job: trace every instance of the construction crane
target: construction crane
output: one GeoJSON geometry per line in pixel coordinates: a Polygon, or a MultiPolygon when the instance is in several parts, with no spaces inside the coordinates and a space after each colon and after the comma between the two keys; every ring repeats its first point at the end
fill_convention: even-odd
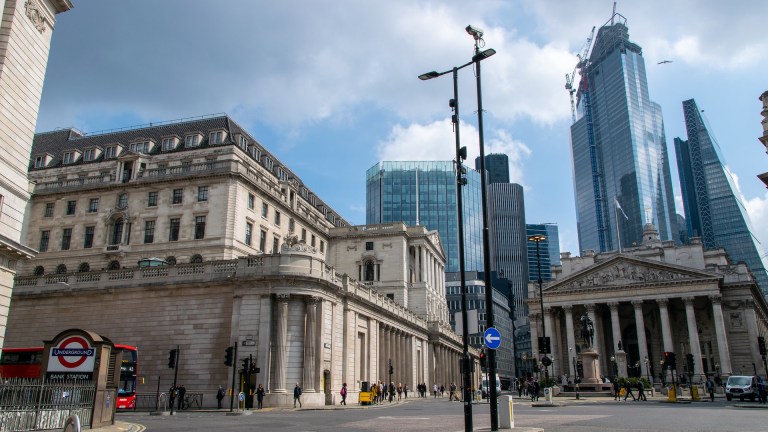
{"type": "Polygon", "coordinates": [[[566,74],[566,80],[565,89],[569,92],[573,123],[576,123],[576,112],[575,107],[574,94],[577,90],[574,84],[575,73],[579,70],[580,76],[584,77],[584,68],[587,63],[587,57],[594,35],[596,27],[594,26],[583,47],[577,55],[579,61],[575,66],[571,74],[566,74]]]}

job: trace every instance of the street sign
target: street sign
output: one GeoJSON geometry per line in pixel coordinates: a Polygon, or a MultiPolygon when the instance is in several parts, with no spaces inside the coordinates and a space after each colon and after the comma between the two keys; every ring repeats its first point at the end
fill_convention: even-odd
{"type": "Polygon", "coordinates": [[[490,349],[496,349],[500,346],[501,342],[501,337],[499,331],[493,327],[489,327],[485,332],[483,337],[485,345],[490,349]]]}
{"type": "Polygon", "coordinates": [[[53,377],[67,379],[91,379],[95,365],[96,351],[85,338],[77,335],[67,337],[56,346],[51,347],[48,362],[47,372],[49,379],[53,377]]]}
{"type": "Polygon", "coordinates": [[[240,400],[241,402],[245,400],[245,394],[244,392],[240,392],[238,395],[239,402],[240,400]]]}

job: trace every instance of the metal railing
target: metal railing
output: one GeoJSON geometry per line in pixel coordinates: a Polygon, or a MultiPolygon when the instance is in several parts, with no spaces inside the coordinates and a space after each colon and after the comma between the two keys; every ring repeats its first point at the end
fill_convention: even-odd
{"type": "Polygon", "coordinates": [[[0,432],[13,431],[31,431],[35,430],[62,429],[70,415],[77,415],[80,420],[82,426],[90,426],[96,391],[96,385],[90,381],[74,381],[68,382],[13,378],[0,381],[0,432]]]}

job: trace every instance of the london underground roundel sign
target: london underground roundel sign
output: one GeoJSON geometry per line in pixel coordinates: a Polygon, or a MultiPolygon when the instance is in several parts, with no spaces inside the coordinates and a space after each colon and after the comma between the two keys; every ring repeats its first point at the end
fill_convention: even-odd
{"type": "Polygon", "coordinates": [[[56,346],[51,348],[48,363],[48,372],[93,372],[95,361],[95,348],[90,346],[86,339],[80,336],[69,336],[64,339],[56,346]]]}

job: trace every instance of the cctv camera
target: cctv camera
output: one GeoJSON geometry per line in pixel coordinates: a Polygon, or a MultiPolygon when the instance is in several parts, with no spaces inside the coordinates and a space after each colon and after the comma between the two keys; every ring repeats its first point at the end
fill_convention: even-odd
{"type": "Polygon", "coordinates": [[[484,33],[482,29],[475,27],[471,25],[468,25],[465,30],[468,34],[473,36],[476,39],[481,39],[484,33]]]}

